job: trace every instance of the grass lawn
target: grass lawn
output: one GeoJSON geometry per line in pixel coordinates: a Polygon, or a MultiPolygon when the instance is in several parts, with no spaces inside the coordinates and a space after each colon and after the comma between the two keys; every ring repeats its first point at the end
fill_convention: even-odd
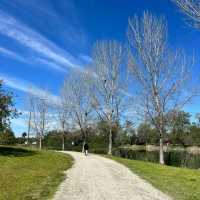
{"type": "Polygon", "coordinates": [[[154,186],[167,194],[177,200],[200,200],[200,170],[193,170],[189,169],[172,167],[168,166],[164,166],[157,164],[142,161],[130,160],[117,157],[108,157],[127,166],[130,170],[131,170],[150,183],[154,186]]]}
{"type": "Polygon", "coordinates": [[[55,192],[60,182],[64,179],[64,175],[63,171],[71,167],[72,163],[72,158],[65,154],[48,151],[32,151],[23,149],[6,147],[0,147],[0,200],[37,200],[50,199],[55,192]]]}

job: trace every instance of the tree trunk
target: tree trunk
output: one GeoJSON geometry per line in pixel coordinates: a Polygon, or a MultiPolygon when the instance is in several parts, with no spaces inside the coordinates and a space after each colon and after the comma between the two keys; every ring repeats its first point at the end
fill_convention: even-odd
{"type": "Polygon", "coordinates": [[[29,113],[28,127],[27,140],[27,145],[29,145],[30,129],[31,129],[31,120],[32,112],[29,113]]]}
{"type": "Polygon", "coordinates": [[[110,128],[109,133],[109,142],[108,151],[108,155],[112,155],[112,128],[110,128]]]}
{"type": "Polygon", "coordinates": [[[164,161],[164,156],[163,143],[163,138],[161,134],[160,137],[160,145],[159,158],[159,163],[163,165],[165,164],[164,161]]]}
{"type": "Polygon", "coordinates": [[[62,120],[62,132],[63,130],[62,139],[62,149],[64,152],[65,148],[65,122],[66,121],[62,120]]]}
{"type": "Polygon", "coordinates": [[[40,136],[39,141],[39,148],[41,151],[42,147],[42,138],[40,136]]]}
{"type": "Polygon", "coordinates": [[[29,137],[30,133],[28,131],[27,138],[27,146],[29,146],[29,137]]]}
{"type": "Polygon", "coordinates": [[[65,148],[65,136],[63,132],[62,143],[62,149],[64,152],[65,148]]]}
{"type": "Polygon", "coordinates": [[[84,146],[86,142],[86,138],[84,137],[82,148],[82,153],[84,153],[84,146]]]}

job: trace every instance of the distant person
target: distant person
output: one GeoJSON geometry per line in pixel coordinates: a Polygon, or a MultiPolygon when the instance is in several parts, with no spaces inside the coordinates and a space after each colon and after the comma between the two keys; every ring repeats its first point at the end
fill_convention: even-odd
{"type": "Polygon", "coordinates": [[[84,152],[87,157],[88,153],[89,146],[86,142],[84,145],[84,152]]]}

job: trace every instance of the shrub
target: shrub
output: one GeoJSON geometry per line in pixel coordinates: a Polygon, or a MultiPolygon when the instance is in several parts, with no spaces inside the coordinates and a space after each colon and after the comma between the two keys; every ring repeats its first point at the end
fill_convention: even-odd
{"type": "Polygon", "coordinates": [[[90,151],[91,153],[100,154],[107,154],[108,150],[105,148],[99,148],[95,149],[91,149],[90,151]]]}
{"type": "Polygon", "coordinates": [[[6,130],[8,131],[4,131],[3,133],[0,133],[0,144],[5,145],[12,145],[16,143],[16,139],[13,132],[9,130],[6,130]]]}

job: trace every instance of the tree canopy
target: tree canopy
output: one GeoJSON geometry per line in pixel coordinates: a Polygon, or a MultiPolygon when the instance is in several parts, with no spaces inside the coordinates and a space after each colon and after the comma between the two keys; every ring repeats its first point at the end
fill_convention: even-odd
{"type": "Polygon", "coordinates": [[[0,80],[0,133],[6,132],[5,131],[10,129],[10,120],[14,118],[19,114],[16,109],[14,105],[13,98],[13,94],[11,93],[6,92],[3,88],[3,82],[4,81],[0,80]]]}

